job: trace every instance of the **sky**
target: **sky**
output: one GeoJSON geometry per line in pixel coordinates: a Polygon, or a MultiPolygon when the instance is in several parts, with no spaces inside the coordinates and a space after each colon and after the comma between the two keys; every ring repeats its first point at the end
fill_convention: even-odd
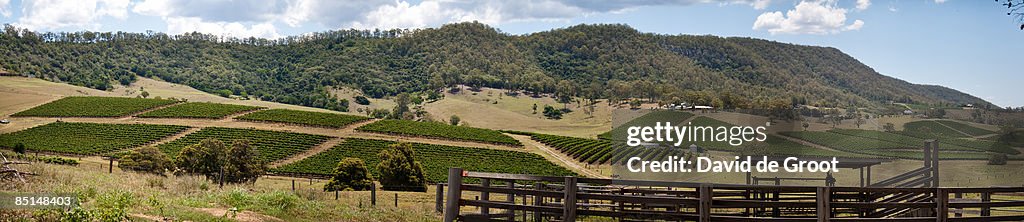
{"type": "Polygon", "coordinates": [[[1020,71],[1020,55],[1024,50],[1024,32],[1003,6],[991,0],[605,0],[601,1],[569,0],[480,0],[175,0],[0,0],[0,22],[40,32],[107,31],[145,32],[149,30],[174,34],[195,31],[225,36],[274,38],[335,29],[429,28],[455,22],[479,21],[511,34],[526,34],[580,24],[616,23],[629,25],[643,32],[655,33],[752,37],[796,44],[835,47],[873,68],[879,73],[915,83],[941,85],[969,93],[1001,106],[1024,106],[1022,91],[1024,76],[1020,71]]]}

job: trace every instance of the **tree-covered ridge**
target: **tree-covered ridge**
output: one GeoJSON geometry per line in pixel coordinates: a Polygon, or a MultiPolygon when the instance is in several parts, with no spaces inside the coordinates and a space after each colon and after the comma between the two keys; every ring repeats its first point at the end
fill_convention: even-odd
{"type": "Polygon", "coordinates": [[[626,25],[581,25],[524,35],[511,35],[476,22],[451,24],[436,28],[413,30],[338,30],[272,40],[250,38],[238,39],[195,33],[172,36],[160,33],[108,33],[88,32],[66,33],[36,33],[9,26],[0,35],[1,68],[15,73],[101,89],[109,89],[115,84],[130,84],[139,75],[187,85],[209,92],[229,91],[234,95],[255,97],[264,100],[339,110],[346,108],[343,102],[331,96],[329,89],[341,86],[357,88],[372,97],[392,96],[398,93],[434,90],[457,85],[483,86],[540,93],[555,93],[587,98],[606,98],[616,101],[632,98],[712,104],[716,97],[725,108],[757,106],[757,100],[776,99],[822,106],[868,106],[889,101],[932,104],[989,103],[979,98],[940,86],[917,85],[883,75],[834,48],[796,45],[749,38],[724,38],[711,36],[665,35],[642,33],[626,25]]]}

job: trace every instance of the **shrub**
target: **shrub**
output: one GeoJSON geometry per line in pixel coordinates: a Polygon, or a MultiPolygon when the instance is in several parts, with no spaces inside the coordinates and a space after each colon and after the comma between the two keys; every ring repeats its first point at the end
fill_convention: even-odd
{"type": "Polygon", "coordinates": [[[1008,160],[1008,156],[1005,154],[991,154],[988,160],[988,165],[1006,165],[1008,160]]]}
{"type": "Polygon", "coordinates": [[[348,157],[341,160],[338,163],[333,176],[325,186],[323,191],[338,191],[351,190],[358,191],[371,189],[373,182],[365,163],[362,159],[348,157]]]}
{"type": "Polygon", "coordinates": [[[550,119],[561,119],[562,115],[562,110],[554,108],[554,107],[547,105],[544,106],[543,115],[546,117],[550,119]]]}
{"type": "Polygon", "coordinates": [[[130,151],[121,158],[118,163],[118,167],[123,170],[127,170],[162,175],[168,170],[172,170],[174,167],[169,157],[154,146],[147,146],[139,149],[130,151]]]}
{"type": "Polygon", "coordinates": [[[25,154],[27,149],[25,145],[22,143],[17,143],[14,147],[13,149],[16,153],[21,154],[25,154]]]}
{"type": "Polygon", "coordinates": [[[419,161],[415,161],[412,144],[404,142],[390,145],[378,155],[381,162],[377,166],[380,176],[379,180],[383,190],[426,192],[426,185],[422,166],[419,161]]]}
{"type": "Polygon", "coordinates": [[[454,126],[458,126],[461,121],[461,118],[456,115],[452,115],[449,119],[449,123],[454,126]]]}
{"type": "Polygon", "coordinates": [[[370,101],[364,96],[356,96],[355,98],[354,96],[355,103],[361,105],[370,105],[370,101]]]}

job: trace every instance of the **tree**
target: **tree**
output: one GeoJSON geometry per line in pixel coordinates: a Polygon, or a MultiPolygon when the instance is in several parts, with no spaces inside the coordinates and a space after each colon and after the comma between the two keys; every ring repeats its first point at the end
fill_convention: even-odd
{"type": "Polygon", "coordinates": [[[893,123],[885,123],[883,127],[884,131],[889,132],[894,132],[896,131],[895,126],[893,123]]]}
{"type": "Polygon", "coordinates": [[[538,107],[536,103],[535,102],[532,106],[533,114],[536,114],[537,113],[537,109],[538,107]]]}
{"type": "Polygon", "coordinates": [[[419,162],[415,160],[413,148],[411,143],[403,142],[394,144],[391,144],[378,155],[380,162],[377,167],[380,176],[379,180],[383,190],[406,191],[426,192],[426,183],[422,166],[419,162]]]}
{"type": "Polygon", "coordinates": [[[187,146],[182,149],[173,163],[184,173],[198,175],[205,175],[207,179],[214,180],[223,179],[223,181],[231,183],[253,182],[264,173],[267,167],[266,163],[258,158],[259,155],[256,149],[249,145],[248,140],[237,140],[229,147],[219,140],[215,139],[205,139],[199,143],[187,146]]]}
{"type": "Polygon", "coordinates": [[[406,93],[402,93],[397,95],[395,99],[396,105],[393,110],[390,114],[390,119],[412,119],[412,115],[411,115],[409,106],[412,101],[410,94],[406,93]]]}
{"type": "Polygon", "coordinates": [[[350,190],[355,191],[359,191],[372,189],[372,177],[366,167],[365,162],[361,159],[348,157],[340,160],[334,171],[334,174],[328,183],[324,187],[324,191],[345,191],[350,190]]]}
{"type": "Polygon", "coordinates": [[[364,96],[356,96],[355,98],[354,96],[355,103],[361,105],[370,105],[371,102],[364,96]]]}
{"type": "Polygon", "coordinates": [[[449,119],[449,123],[454,126],[460,125],[459,124],[461,120],[457,115],[451,115],[449,119]]]}
{"type": "Polygon", "coordinates": [[[149,98],[147,97],[151,94],[147,91],[143,91],[139,94],[144,98],[149,98]]]}
{"type": "Polygon", "coordinates": [[[157,148],[153,146],[147,146],[130,151],[118,160],[118,167],[123,170],[128,170],[159,175],[163,175],[166,171],[174,169],[174,165],[169,157],[157,148]]]}
{"type": "Polygon", "coordinates": [[[1002,2],[1001,4],[1009,9],[1007,13],[1008,16],[1013,16],[1015,20],[1016,20],[1022,23],[1019,28],[1024,31],[1024,0],[996,0],[996,2],[1002,2]]]}
{"type": "Polygon", "coordinates": [[[551,119],[561,119],[562,117],[562,110],[557,109],[549,105],[545,105],[543,111],[543,115],[548,118],[551,119]]]}
{"type": "Polygon", "coordinates": [[[27,150],[26,146],[22,143],[18,143],[14,146],[13,150],[17,153],[21,154],[25,154],[27,150]]]}
{"type": "Polygon", "coordinates": [[[807,130],[809,126],[809,123],[805,122],[803,122],[802,125],[804,131],[808,131],[807,130]]]}

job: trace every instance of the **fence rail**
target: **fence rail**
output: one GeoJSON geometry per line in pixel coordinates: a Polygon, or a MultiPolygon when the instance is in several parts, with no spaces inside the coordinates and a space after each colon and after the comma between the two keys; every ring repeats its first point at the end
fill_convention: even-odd
{"type": "Polygon", "coordinates": [[[897,188],[875,187],[830,187],[709,184],[682,182],[620,180],[490,173],[465,171],[459,168],[450,168],[448,184],[438,184],[437,210],[441,212],[443,200],[444,221],[575,221],[580,218],[610,218],[620,220],[723,221],[972,221],[1024,221],[1024,187],[964,188],[897,188]],[[463,178],[476,178],[480,182],[473,184],[463,184],[463,178]],[[442,186],[449,186],[446,195],[442,195],[442,186]]]}

